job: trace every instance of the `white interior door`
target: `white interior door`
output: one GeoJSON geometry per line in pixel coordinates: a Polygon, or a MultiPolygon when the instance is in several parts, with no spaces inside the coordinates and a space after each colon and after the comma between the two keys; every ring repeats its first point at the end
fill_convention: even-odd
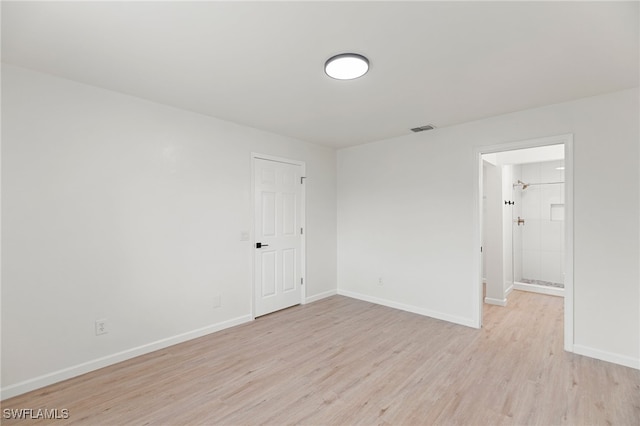
{"type": "Polygon", "coordinates": [[[254,303],[255,317],[266,314],[301,303],[303,282],[302,211],[303,184],[301,165],[269,160],[254,158],[254,187],[255,201],[254,222],[255,226],[254,303]]]}

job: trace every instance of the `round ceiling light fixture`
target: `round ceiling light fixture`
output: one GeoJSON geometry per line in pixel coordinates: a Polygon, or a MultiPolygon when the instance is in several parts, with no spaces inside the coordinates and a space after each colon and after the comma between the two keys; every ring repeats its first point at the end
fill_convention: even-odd
{"type": "Polygon", "coordinates": [[[325,64],[325,73],[332,78],[340,80],[349,80],[358,78],[366,74],[369,68],[369,62],[367,58],[361,55],[353,53],[345,53],[343,54],[335,55],[327,60],[325,64]]]}

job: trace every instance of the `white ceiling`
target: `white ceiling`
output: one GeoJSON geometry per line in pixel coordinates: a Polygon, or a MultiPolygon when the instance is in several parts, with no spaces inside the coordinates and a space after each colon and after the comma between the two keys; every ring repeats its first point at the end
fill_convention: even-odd
{"type": "Polygon", "coordinates": [[[638,86],[639,82],[639,2],[313,2],[2,2],[2,61],[24,67],[327,146],[344,147],[411,133],[408,129],[430,123],[440,128],[485,117],[638,86]],[[322,69],[326,59],[340,52],[357,52],[370,58],[371,69],[365,77],[352,81],[338,81],[327,77],[322,69]]]}

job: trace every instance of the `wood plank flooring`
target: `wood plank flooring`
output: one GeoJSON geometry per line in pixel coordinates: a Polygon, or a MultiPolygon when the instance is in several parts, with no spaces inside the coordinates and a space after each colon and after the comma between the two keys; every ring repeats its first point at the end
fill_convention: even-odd
{"type": "MultiPolygon", "coordinates": [[[[68,409],[70,418],[54,424],[107,425],[252,425],[256,424],[359,425],[640,425],[640,371],[564,352],[562,348],[562,298],[516,291],[512,292],[507,308],[485,305],[484,329],[476,330],[340,296],[274,313],[249,323],[149,354],[4,401],[1,408],[68,409]]],[[[50,422],[2,420],[3,424],[41,424],[50,422]]]]}

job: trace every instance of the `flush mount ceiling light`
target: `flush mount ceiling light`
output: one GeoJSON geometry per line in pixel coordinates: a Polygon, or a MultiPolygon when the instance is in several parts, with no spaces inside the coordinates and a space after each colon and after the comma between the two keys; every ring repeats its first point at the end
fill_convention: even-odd
{"type": "Polygon", "coordinates": [[[335,79],[342,80],[351,80],[362,76],[367,73],[369,66],[369,62],[367,58],[361,55],[353,53],[344,53],[332,57],[327,60],[325,64],[325,71],[327,75],[335,79]]]}
{"type": "Polygon", "coordinates": [[[563,166],[558,166],[560,167],[556,167],[556,170],[565,170],[565,167],[563,166]]]}

